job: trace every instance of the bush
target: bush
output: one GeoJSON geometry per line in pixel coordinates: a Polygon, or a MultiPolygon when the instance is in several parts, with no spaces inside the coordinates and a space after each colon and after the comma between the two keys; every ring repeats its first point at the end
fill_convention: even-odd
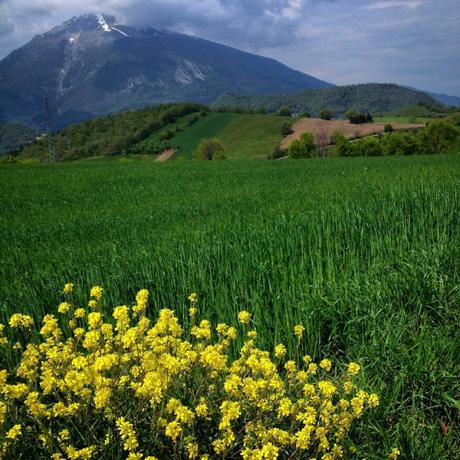
{"type": "Polygon", "coordinates": [[[454,146],[459,136],[459,130],[447,121],[443,120],[436,120],[429,123],[425,130],[426,132],[426,136],[427,148],[430,153],[440,154],[449,152],[454,146]]]}
{"type": "Polygon", "coordinates": [[[383,150],[382,145],[376,137],[368,137],[355,142],[354,148],[356,148],[355,154],[358,154],[355,156],[379,156],[383,155],[383,150]]]}
{"type": "Polygon", "coordinates": [[[394,131],[394,129],[392,125],[388,123],[384,125],[384,133],[389,133],[394,131]]]}
{"type": "Polygon", "coordinates": [[[281,133],[283,136],[287,136],[293,133],[292,127],[290,122],[284,122],[281,128],[281,133]]]}
{"type": "Polygon", "coordinates": [[[320,118],[324,120],[331,120],[332,118],[332,113],[330,109],[324,108],[320,111],[320,118]]]}
{"type": "MultiPolygon", "coordinates": [[[[89,308],[77,308],[68,296],[58,307],[58,317],[50,314],[45,316],[41,327],[35,327],[34,318],[17,313],[9,319],[11,343],[2,334],[2,342],[11,358],[7,369],[0,372],[2,431],[1,449],[6,458],[108,458],[151,459],[212,457],[217,458],[309,458],[321,452],[322,457],[335,458],[349,442],[349,431],[365,412],[379,405],[379,396],[362,391],[357,385],[360,364],[350,363],[347,368],[331,372],[332,362],[326,358],[316,365],[308,355],[297,361],[288,360],[284,345],[278,344],[272,353],[258,349],[250,312],[242,311],[237,315],[240,324],[238,328],[219,323],[214,330],[209,321],[199,319],[196,294],[190,295],[189,326],[181,325],[172,310],[162,308],[154,324],[146,317],[148,290],[139,291],[134,306],[116,306],[110,319],[103,316],[101,303],[102,287],[92,288],[89,308]],[[235,343],[238,336],[243,343],[240,348],[235,343]],[[237,357],[232,360],[232,346],[237,357]]],[[[293,332],[300,345],[304,331],[303,325],[296,325],[293,332]]],[[[69,295],[73,286],[69,283],[64,289],[69,295]]]]}
{"type": "Polygon", "coordinates": [[[361,124],[369,122],[367,116],[361,113],[351,110],[346,113],[346,118],[353,124],[361,124]]]}
{"type": "Polygon", "coordinates": [[[330,140],[332,145],[336,145],[341,142],[346,141],[346,139],[342,132],[336,129],[332,132],[330,140]]]}
{"type": "Polygon", "coordinates": [[[288,149],[288,153],[289,157],[295,159],[308,158],[314,156],[316,151],[316,147],[314,137],[311,133],[305,133],[301,135],[300,140],[295,140],[289,145],[288,149]]]}
{"type": "Polygon", "coordinates": [[[311,118],[311,114],[308,112],[302,112],[301,114],[300,112],[300,117],[303,118],[311,118]]]}
{"type": "Polygon", "coordinates": [[[198,146],[193,155],[193,158],[203,160],[221,160],[226,159],[224,154],[225,150],[220,140],[216,138],[210,139],[203,139],[198,146]]]}
{"type": "Polygon", "coordinates": [[[164,141],[169,140],[173,138],[176,132],[170,129],[171,130],[164,131],[160,133],[159,138],[160,141],[164,141]]]}
{"type": "Polygon", "coordinates": [[[272,160],[273,159],[278,159],[283,157],[286,156],[286,151],[282,149],[281,148],[278,144],[268,156],[268,159],[272,160]]]}
{"type": "Polygon", "coordinates": [[[292,116],[292,112],[290,108],[286,107],[284,107],[280,109],[278,113],[279,116],[290,117],[292,116]]]}
{"type": "Polygon", "coordinates": [[[419,144],[417,140],[416,136],[406,132],[395,132],[393,133],[388,133],[383,135],[381,140],[382,144],[382,151],[384,155],[411,155],[419,153],[419,144]]]}

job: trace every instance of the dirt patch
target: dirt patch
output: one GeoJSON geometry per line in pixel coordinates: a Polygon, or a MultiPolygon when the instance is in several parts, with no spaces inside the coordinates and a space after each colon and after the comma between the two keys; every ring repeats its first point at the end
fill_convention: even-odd
{"type": "MultiPolygon", "coordinates": [[[[346,138],[358,138],[383,133],[384,129],[385,123],[369,123],[357,125],[351,123],[347,120],[325,120],[313,118],[302,118],[295,123],[292,128],[293,133],[282,140],[281,145],[281,149],[286,149],[293,140],[299,139],[302,134],[306,132],[312,133],[316,139],[323,137],[330,139],[331,134],[336,130],[340,131],[346,138]]],[[[426,126],[423,124],[397,123],[391,123],[395,131],[399,130],[418,129],[426,126]]]]}
{"type": "Polygon", "coordinates": [[[166,150],[161,154],[157,157],[155,161],[159,161],[161,162],[168,161],[174,155],[175,151],[175,149],[169,149],[167,150],[166,150]]]}

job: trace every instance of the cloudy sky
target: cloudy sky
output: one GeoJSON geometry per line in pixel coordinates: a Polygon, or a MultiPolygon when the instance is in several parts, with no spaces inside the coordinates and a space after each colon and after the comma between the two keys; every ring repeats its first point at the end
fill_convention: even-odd
{"type": "Polygon", "coordinates": [[[431,91],[460,96],[460,0],[192,0],[0,0],[0,59],[35,35],[43,32],[75,15],[93,12],[100,12],[115,15],[122,24],[162,27],[196,35],[277,59],[290,66],[336,84],[371,82],[393,82],[431,91]]]}

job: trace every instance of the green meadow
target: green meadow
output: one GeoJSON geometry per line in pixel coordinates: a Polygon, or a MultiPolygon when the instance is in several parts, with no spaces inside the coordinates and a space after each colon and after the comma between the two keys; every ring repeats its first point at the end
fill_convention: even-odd
{"type": "Polygon", "coordinates": [[[277,116],[263,115],[211,112],[191,127],[171,139],[171,144],[178,149],[175,159],[191,159],[194,151],[203,138],[209,138],[216,137],[220,139],[225,149],[225,156],[229,159],[265,159],[282,140],[281,127],[290,118],[277,116]]]}
{"type": "MultiPolygon", "coordinates": [[[[27,312],[37,319],[56,310],[65,281],[75,283],[75,302],[87,303],[89,287],[98,283],[105,289],[104,304],[108,312],[116,305],[129,304],[140,288],[150,289],[152,299],[148,311],[152,315],[162,307],[171,307],[187,322],[187,294],[198,292],[200,313],[216,324],[222,321],[237,325],[237,312],[245,308],[254,315],[260,346],[270,348],[283,341],[291,354],[309,353],[316,359],[331,356],[337,366],[355,360],[363,366],[360,385],[381,395],[381,405],[358,424],[352,437],[359,446],[355,458],[382,459],[397,445],[404,459],[459,459],[460,359],[460,221],[460,156],[426,156],[258,162],[197,162],[91,161],[46,165],[0,165],[0,314],[3,322],[14,312],[27,312]],[[299,350],[291,331],[299,323],[307,328],[299,350]]],[[[234,121],[238,117],[244,130],[244,115],[218,121],[213,114],[193,126],[198,132],[201,123],[215,123],[216,129],[235,137],[234,121]]],[[[176,140],[189,150],[200,136],[189,130],[176,140]]]]}

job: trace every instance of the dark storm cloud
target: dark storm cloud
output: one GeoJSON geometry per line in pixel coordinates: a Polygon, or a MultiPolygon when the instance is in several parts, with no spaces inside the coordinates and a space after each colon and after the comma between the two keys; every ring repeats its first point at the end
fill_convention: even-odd
{"type": "Polygon", "coordinates": [[[116,16],[120,22],[131,25],[163,27],[203,37],[276,58],[293,67],[338,84],[374,81],[396,82],[428,90],[441,91],[460,95],[460,14],[457,0],[206,0],[98,0],[0,0],[0,57],[29,40],[34,35],[47,30],[74,15],[93,12],[102,12],[116,16]]]}

